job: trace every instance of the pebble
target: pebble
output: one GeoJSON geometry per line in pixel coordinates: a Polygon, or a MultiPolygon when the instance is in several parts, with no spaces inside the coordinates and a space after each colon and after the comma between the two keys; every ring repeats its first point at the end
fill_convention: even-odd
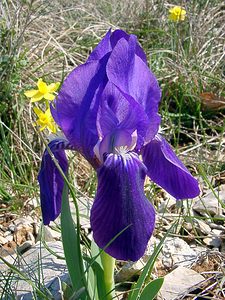
{"type": "Polygon", "coordinates": [[[0,235],[0,245],[3,245],[7,243],[8,241],[5,237],[0,235]]]}
{"type": "Polygon", "coordinates": [[[41,241],[39,240],[43,239],[47,242],[55,241],[57,236],[57,240],[59,240],[61,236],[61,234],[59,233],[54,230],[53,230],[48,226],[42,226],[41,228],[40,226],[37,236],[36,241],[41,241]],[[56,234],[58,233],[58,235],[56,234]]]}
{"type": "Polygon", "coordinates": [[[24,217],[22,217],[14,220],[14,223],[18,229],[19,225],[25,226],[23,225],[33,226],[30,224],[34,223],[34,219],[32,217],[28,216],[24,217]]]}
{"type": "Polygon", "coordinates": [[[203,242],[208,246],[210,246],[214,248],[219,248],[221,245],[221,240],[220,238],[215,236],[216,237],[212,236],[209,236],[205,238],[204,237],[203,242]]]}
{"type": "MultiPolygon", "coordinates": [[[[218,215],[222,215],[223,211],[222,207],[220,203],[211,190],[210,192],[199,199],[198,199],[194,201],[193,210],[203,215],[208,215],[208,214],[212,216],[218,215]]],[[[222,199],[222,192],[225,199],[225,191],[220,192],[218,188],[215,188],[214,191],[218,196],[219,194],[220,199],[222,199]]]]}
{"type": "Polygon", "coordinates": [[[211,230],[210,226],[203,221],[198,219],[194,220],[196,225],[197,225],[196,229],[199,229],[201,235],[202,232],[203,234],[208,235],[211,231],[211,230]]]}
{"type": "Polygon", "coordinates": [[[175,206],[177,201],[176,200],[176,199],[171,196],[166,199],[168,200],[162,202],[159,206],[158,211],[158,213],[163,213],[167,212],[174,206],[175,206]]]}
{"type": "Polygon", "coordinates": [[[118,282],[124,282],[130,279],[135,275],[140,275],[141,268],[142,270],[145,265],[145,262],[141,259],[140,259],[136,262],[129,262],[125,263],[125,264],[116,275],[115,277],[115,281],[118,282]]]}
{"type": "Polygon", "coordinates": [[[11,223],[8,227],[8,228],[11,232],[15,232],[16,228],[16,225],[12,224],[11,223]]]}
{"type": "Polygon", "coordinates": [[[17,248],[18,253],[21,254],[22,254],[28,250],[33,246],[33,242],[29,240],[27,241],[26,241],[21,245],[17,248]]]}

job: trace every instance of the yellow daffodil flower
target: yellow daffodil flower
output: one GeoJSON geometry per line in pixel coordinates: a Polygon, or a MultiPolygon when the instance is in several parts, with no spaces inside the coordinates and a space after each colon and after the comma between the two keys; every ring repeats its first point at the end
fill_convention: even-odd
{"type": "Polygon", "coordinates": [[[51,114],[50,108],[49,108],[44,112],[38,108],[37,107],[33,107],[35,108],[33,109],[35,113],[38,117],[38,119],[35,123],[35,125],[39,125],[41,131],[45,129],[46,127],[50,132],[55,133],[56,133],[56,125],[53,118],[51,114]]]}
{"type": "Polygon", "coordinates": [[[183,9],[179,6],[174,6],[174,7],[169,9],[169,20],[176,21],[174,22],[184,21],[186,16],[186,10],[183,9]]]}
{"type": "Polygon", "coordinates": [[[26,91],[25,92],[24,94],[29,98],[31,98],[31,102],[34,102],[42,100],[43,98],[47,100],[54,100],[55,96],[53,93],[58,89],[60,84],[59,82],[55,83],[50,83],[52,84],[48,85],[40,78],[37,83],[37,85],[38,89],[34,89],[26,91]]]}

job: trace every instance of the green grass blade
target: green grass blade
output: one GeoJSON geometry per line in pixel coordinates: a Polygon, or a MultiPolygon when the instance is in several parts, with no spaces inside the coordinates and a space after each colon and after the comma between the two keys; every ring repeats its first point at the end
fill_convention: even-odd
{"type": "Polygon", "coordinates": [[[158,278],[154,280],[146,285],[146,286],[143,290],[140,296],[140,299],[138,300],[153,300],[158,293],[161,288],[162,285],[164,281],[164,278],[158,278]]]}

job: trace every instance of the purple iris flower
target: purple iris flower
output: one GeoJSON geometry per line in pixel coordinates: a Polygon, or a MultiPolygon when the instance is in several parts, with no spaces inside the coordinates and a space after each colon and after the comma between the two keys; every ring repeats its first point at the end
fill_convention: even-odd
{"type": "MultiPolygon", "coordinates": [[[[100,248],[104,248],[117,234],[119,236],[104,250],[116,259],[136,261],[143,255],[147,244],[153,232],[155,223],[155,210],[144,194],[144,183],[146,175],[177,199],[194,198],[200,193],[198,183],[178,158],[163,137],[158,134],[160,119],[158,112],[158,106],[161,94],[156,78],[148,67],[145,54],[137,41],[136,36],[128,34],[121,30],[116,30],[112,34],[110,30],[93,51],[85,64],[81,65],[72,71],[65,80],[52,109],[52,114],[56,122],[61,128],[66,138],[58,138],[50,142],[49,146],[65,173],[69,170],[65,153],[66,149],[75,150],[81,153],[96,170],[98,179],[98,186],[94,202],[91,211],[91,224],[94,239],[100,248]]],[[[45,151],[40,172],[38,177],[41,191],[41,204],[44,224],[48,224],[60,214],[62,193],[64,182],[49,153],[45,151]]]]}

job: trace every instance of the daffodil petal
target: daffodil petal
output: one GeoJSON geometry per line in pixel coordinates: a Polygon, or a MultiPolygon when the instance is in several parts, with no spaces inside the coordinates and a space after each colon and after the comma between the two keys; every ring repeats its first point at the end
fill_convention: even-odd
{"type": "Polygon", "coordinates": [[[48,92],[47,84],[41,79],[39,79],[37,85],[40,93],[45,94],[48,92]]]}
{"type": "Polygon", "coordinates": [[[38,91],[38,93],[31,98],[31,103],[39,101],[43,99],[43,94],[38,91]]]}
{"type": "Polygon", "coordinates": [[[39,91],[34,89],[26,91],[24,93],[26,97],[31,98],[35,96],[39,91]]]}
{"type": "Polygon", "coordinates": [[[43,113],[39,108],[35,107],[33,109],[36,115],[39,116],[43,113]]]}
{"type": "Polygon", "coordinates": [[[46,93],[45,95],[44,93],[44,99],[49,100],[54,100],[55,98],[55,96],[54,95],[50,93],[46,93]]]}
{"type": "Polygon", "coordinates": [[[53,93],[53,92],[57,91],[60,85],[60,82],[55,82],[57,83],[52,83],[49,85],[47,87],[49,93],[53,93]]]}

